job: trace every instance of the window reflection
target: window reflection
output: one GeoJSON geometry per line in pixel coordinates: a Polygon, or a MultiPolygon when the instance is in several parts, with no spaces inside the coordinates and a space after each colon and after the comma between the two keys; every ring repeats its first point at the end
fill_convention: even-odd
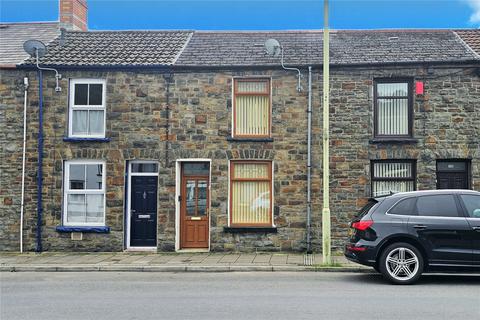
{"type": "Polygon", "coordinates": [[[76,165],[72,164],[71,166],[70,164],[70,189],[85,189],[85,165],[76,165]]]}
{"type": "Polygon", "coordinates": [[[195,215],[195,187],[196,181],[194,180],[188,180],[186,184],[186,207],[187,215],[190,216],[195,215]]]}
{"type": "Polygon", "coordinates": [[[207,197],[207,182],[205,181],[198,181],[198,215],[206,215],[207,197]]]}

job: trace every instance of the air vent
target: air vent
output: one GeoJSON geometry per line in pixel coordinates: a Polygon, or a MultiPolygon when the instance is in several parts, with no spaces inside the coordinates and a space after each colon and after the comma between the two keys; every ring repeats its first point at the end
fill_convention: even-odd
{"type": "Polygon", "coordinates": [[[71,235],[71,240],[75,241],[79,241],[83,240],[83,233],[81,232],[72,232],[71,235]]]}

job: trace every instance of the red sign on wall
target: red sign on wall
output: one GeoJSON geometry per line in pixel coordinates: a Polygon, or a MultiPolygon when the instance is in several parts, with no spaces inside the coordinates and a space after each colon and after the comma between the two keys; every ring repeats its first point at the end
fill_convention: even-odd
{"type": "Polygon", "coordinates": [[[424,83],[422,82],[417,81],[415,84],[416,84],[416,94],[419,95],[423,95],[424,93],[424,83]]]}

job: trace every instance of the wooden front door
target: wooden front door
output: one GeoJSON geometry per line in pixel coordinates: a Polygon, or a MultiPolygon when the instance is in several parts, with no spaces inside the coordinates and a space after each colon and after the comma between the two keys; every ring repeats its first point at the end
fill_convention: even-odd
{"type": "Polygon", "coordinates": [[[181,197],[181,212],[180,216],[181,248],[209,248],[209,163],[205,168],[205,163],[186,163],[182,166],[181,197]],[[203,168],[198,169],[202,164],[203,168]]]}

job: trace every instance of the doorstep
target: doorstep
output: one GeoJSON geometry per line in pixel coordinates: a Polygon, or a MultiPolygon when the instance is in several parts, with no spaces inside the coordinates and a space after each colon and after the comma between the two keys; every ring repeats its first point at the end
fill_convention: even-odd
{"type": "Polygon", "coordinates": [[[129,247],[124,250],[124,252],[157,252],[157,247],[129,247]]]}

